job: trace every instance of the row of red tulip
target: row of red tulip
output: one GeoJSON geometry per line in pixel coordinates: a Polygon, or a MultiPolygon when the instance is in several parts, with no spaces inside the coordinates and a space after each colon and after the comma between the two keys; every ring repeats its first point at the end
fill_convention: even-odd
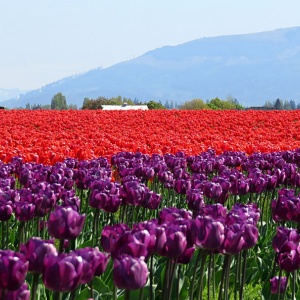
{"type": "Polygon", "coordinates": [[[213,111],[209,110],[191,111],[170,110],[166,111],[43,111],[10,110],[12,111],[0,111],[0,160],[7,162],[14,156],[22,156],[25,160],[51,164],[62,160],[66,157],[85,159],[102,156],[108,157],[115,153],[122,151],[139,151],[150,154],[155,153],[175,153],[180,150],[188,154],[197,154],[210,148],[214,148],[218,153],[228,150],[239,150],[250,154],[257,151],[267,152],[300,148],[300,111],[213,111]]]}

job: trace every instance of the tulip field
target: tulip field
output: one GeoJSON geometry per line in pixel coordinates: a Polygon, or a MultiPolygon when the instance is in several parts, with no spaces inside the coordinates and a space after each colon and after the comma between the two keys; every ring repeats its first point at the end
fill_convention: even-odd
{"type": "Polygon", "coordinates": [[[123,111],[42,111],[12,110],[0,112],[0,300],[70,300],[74,299],[131,300],[213,300],[300,299],[300,134],[300,111],[214,111],[210,110],[190,111],[177,110],[123,111]]]}

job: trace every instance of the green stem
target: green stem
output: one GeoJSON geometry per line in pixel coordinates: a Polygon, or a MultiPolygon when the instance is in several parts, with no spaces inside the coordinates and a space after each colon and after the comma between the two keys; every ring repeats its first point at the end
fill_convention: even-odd
{"type": "Polygon", "coordinates": [[[243,298],[243,293],[245,281],[246,273],[247,256],[247,250],[244,250],[242,254],[243,259],[242,272],[242,276],[240,288],[240,300],[244,299],[243,298]]]}
{"type": "Polygon", "coordinates": [[[127,290],[126,288],[124,296],[124,300],[130,300],[130,290],[127,290]]]}
{"type": "Polygon", "coordinates": [[[6,249],[5,244],[5,234],[4,221],[2,221],[1,224],[2,240],[2,244],[1,247],[2,245],[1,249],[4,249],[2,250],[6,249]]]}
{"type": "Polygon", "coordinates": [[[33,274],[32,287],[30,292],[32,296],[31,299],[34,300],[36,299],[37,292],[36,294],[38,284],[39,276],[41,274],[37,273],[35,273],[33,274]]]}
{"type": "Polygon", "coordinates": [[[64,247],[64,241],[62,238],[59,243],[59,253],[63,253],[64,247]]]}
{"type": "Polygon", "coordinates": [[[176,267],[177,259],[176,259],[173,261],[172,259],[171,264],[171,268],[170,268],[171,270],[169,278],[169,283],[168,300],[172,299],[171,298],[173,285],[173,280],[176,267]]]}
{"type": "Polygon", "coordinates": [[[57,292],[57,291],[53,293],[53,300],[61,300],[62,298],[62,293],[61,292],[57,292]]]}
{"type": "Polygon", "coordinates": [[[195,262],[193,275],[192,279],[191,288],[190,296],[190,300],[192,300],[195,298],[193,297],[194,291],[195,281],[196,273],[199,263],[202,253],[202,251],[200,248],[195,262]]]}
{"type": "Polygon", "coordinates": [[[224,295],[225,295],[224,299],[227,300],[228,300],[228,295],[229,285],[230,269],[231,255],[229,255],[229,257],[226,268],[225,286],[225,291],[224,295]]]}
{"type": "Polygon", "coordinates": [[[293,271],[293,276],[292,291],[292,300],[293,300],[297,299],[295,298],[296,288],[296,281],[297,271],[295,271],[297,270],[293,271]]]}
{"type": "Polygon", "coordinates": [[[240,290],[240,282],[238,274],[240,274],[241,270],[240,271],[241,263],[241,252],[237,254],[236,259],[236,273],[237,277],[236,275],[235,280],[234,296],[234,300],[237,300],[238,291],[240,290]]]}
{"type": "Polygon", "coordinates": [[[150,258],[150,275],[149,273],[150,279],[150,300],[153,300],[153,253],[150,258]]]}
{"type": "Polygon", "coordinates": [[[208,269],[208,273],[207,288],[207,294],[208,300],[212,299],[211,298],[210,295],[211,281],[211,277],[212,261],[212,255],[214,254],[210,253],[209,256],[208,269]]]}
{"type": "Polygon", "coordinates": [[[163,300],[167,299],[167,298],[169,287],[168,285],[169,283],[168,277],[169,278],[170,261],[168,258],[166,266],[165,271],[164,281],[162,291],[162,298],[163,300]]]}
{"type": "Polygon", "coordinates": [[[178,268],[177,283],[176,292],[177,290],[177,300],[180,300],[180,291],[179,287],[180,279],[181,265],[179,265],[178,268]]]}
{"type": "Polygon", "coordinates": [[[139,300],[143,300],[144,292],[144,287],[140,289],[139,300]]]}
{"type": "Polygon", "coordinates": [[[196,297],[200,300],[202,300],[203,281],[204,273],[204,268],[207,255],[207,252],[205,251],[204,250],[201,261],[199,282],[198,297],[196,297]]]}
{"type": "Polygon", "coordinates": [[[222,273],[220,286],[218,299],[221,300],[222,300],[223,288],[225,280],[226,270],[227,270],[226,267],[228,263],[229,257],[227,254],[224,259],[222,273]]]}
{"type": "MultiPolygon", "coordinates": [[[[281,299],[280,298],[280,283],[282,276],[282,269],[280,269],[279,277],[278,281],[277,292],[277,300],[281,299]]],[[[292,298],[293,300],[295,299],[293,298],[292,298]]]]}

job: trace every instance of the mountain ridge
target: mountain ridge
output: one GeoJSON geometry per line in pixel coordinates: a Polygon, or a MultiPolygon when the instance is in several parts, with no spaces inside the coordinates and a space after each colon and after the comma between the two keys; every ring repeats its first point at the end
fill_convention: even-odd
{"type": "Polygon", "coordinates": [[[68,104],[75,104],[80,108],[85,97],[96,98],[101,96],[112,97],[120,95],[129,98],[136,98],[141,101],[155,100],[164,102],[172,100],[181,103],[197,97],[205,100],[217,97],[224,99],[230,96],[237,98],[239,102],[246,106],[261,106],[268,100],[282,99],[300,101],[300,90],[296,88],[300,74],[300,26],[255,33],[200,38],[175,46],[166,46],[148,51],[142,55],[133,59],[121,62],[104,69],[96,68],[85,73],[64,78],[38,89],[19,96],[19,99],[11,99],[1,103],[10,108],[18,106],[25,107],[26,103],[37,104],[50,104],[52,96],[61,91],[66,97],[68,104]]]}

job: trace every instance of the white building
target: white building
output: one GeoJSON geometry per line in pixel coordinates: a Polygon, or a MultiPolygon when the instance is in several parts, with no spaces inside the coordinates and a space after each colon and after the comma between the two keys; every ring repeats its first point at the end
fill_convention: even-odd
{"type": "Polygon", "coordinates": [[[101,105],[103,111],[104,110],[148,110],[148,106],[146,105],[127,105],[127,103],[122,104],[124,105],[101,105]]]}

